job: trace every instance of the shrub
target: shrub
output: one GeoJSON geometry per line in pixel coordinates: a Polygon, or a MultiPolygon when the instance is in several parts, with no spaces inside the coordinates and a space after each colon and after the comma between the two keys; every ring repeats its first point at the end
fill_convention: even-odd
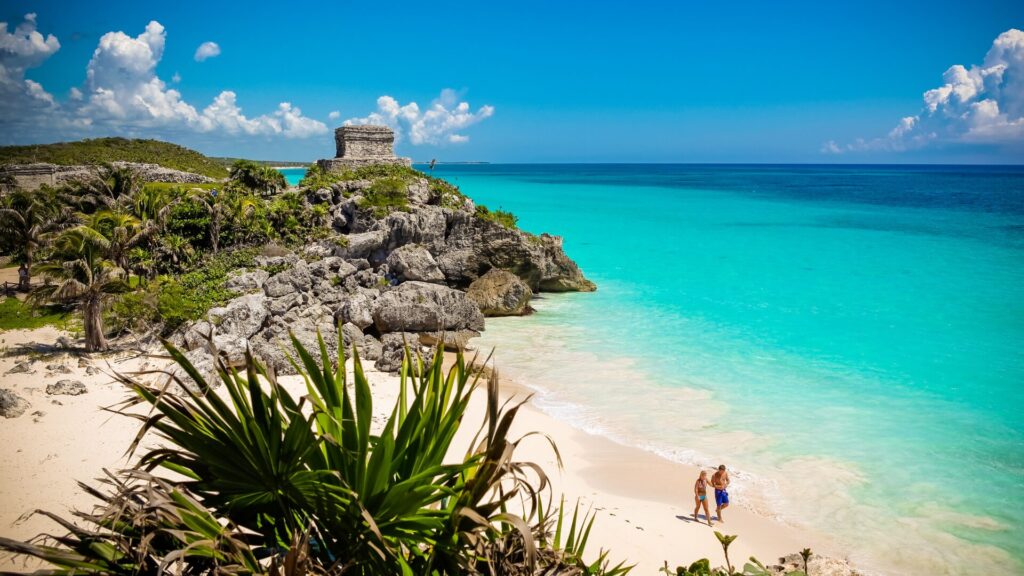
{"type": "Polygon", "coordinates": [[[225,395],[211,393],[213,384],[198,373],[181,352],[169,344],[164,347],[199,389],[176,390],[118,375],[136,398],[123,404],[124,414],[145,422],[131,449],[139,448],[147,433],[157,433],[164,444],[143,453],[135,468],[105,480],[106,492],[82,485],[102,502],[94,514],[79,514],[84,528],[50,514],[70,532],[46,546],[0,538],[0,549],[42,559],[62,573],[152,574],[172,565],[178,574],[281,574],[275,567],[292,566],[288,574],[540,574],[625,574],[622,564],[607,570],[606,553],[589,566],[581,560],[590,524],[586,517],[577,529],[575,512],[564,548],[559,542],[563,515],[560,508],[554,546],[546,538],[554,520],[540,511],[548,481],[540,467],[512,459],[518,442],[507,435],[521,404],[501,403],[496,379],[487,382],[486,407],[471,448],[462,460],[449,460],[452,444],[478,382],[471,377],[461,353],[446,373],[442,347],[428,364],[406,354],[401,370],[398,398],[382,426],[374,427],[373,397],[358,356],[354,353],[352,382],[348,382],[341,345],[334,356],[341,369],[336,371],[322,337],[318,353],[310,353],[293,337],[294,365],[307,384],[302,397],[295,397],[249,355],[243,374],[218,363],[217,381],[225,387],[225,395]],[[174,482],[150,471],[162,469],[173,472],[174,482]],[[267,571],[255,559],[270,556],[271,568],[267,571]],[[523,517],[506,511],[522,502],[523,517]],[[132,408],[146,404],[145,416],[132,408]]]}
{"type": "Polygon", "coordinates": [[[508,229],[516,229],[518,218],[510,212],[501,210],[491,211],[484,205],[476,205],[475,216],[483,220],[494,222],[508,229]]]}
{"type": "Polygon", "coordinates": [[[399,177],[391,176],[375,180],[366,191],[359,207],[370,209],[377,218],[384,217],[393,209],[402,210],[409,210],[407,193],[408,187],[407,183],[399,177]]]}

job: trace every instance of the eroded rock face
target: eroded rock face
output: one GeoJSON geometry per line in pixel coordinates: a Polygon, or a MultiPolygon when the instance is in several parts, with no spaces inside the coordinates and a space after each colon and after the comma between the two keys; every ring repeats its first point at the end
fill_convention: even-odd
{"type": "Polygon", "coordinates": [[[242,293],[246,293],[261,292],[265,282],[270,276],[268,271],[261,269],[237,271],[229,276],[226,283],[226,288],[242,293]]]}
{"type": "Polygon", "coordinates": [[[502,316],[525,315],[533,310],[528,306],[533,293],[525,282],[514,274],[503,270],[492,269],[472,283],[466,292],[467,296],[477,304],[484,316],[502,316]]]}
{"type": "Polygon", "coordinates": [[[230,366],[244,363],[246,347],[276,372],[286,374],[295,371],[285,353],[294,354],[288,333],[292,333],[310,352],[316,353],[318,330],[333,356],[340,326],[346,352],[354,346],[362,358],[376,362],[381,369],[396,371],[401,364],[402,335],[417,348],[439,345],[463,350],[484,326],[484,315],[528,314],[530,297],[538,291],[591,290],[595,288],[563,252],[560,238],[544,235],[536,236],[475,216],[473,201],[466,199],[456,207],[424,178],[408,180],[408,210],[393,210],[383,216],[359,204],[371,180],[345,180],[320,189],[305,191],[306,201],[326,207],[335,237],[311,242],[295,253],[273,246],[254,261],[257,267],[280,271],[273,274],[259,268],[231,275],[227,287],[244,294],[213,310],[202,320],[182,328],[176,337],[204,370],[213,371],[210,341],[230,366]]]}
{"type": "Polygon", "coordinates": [[[7,389],[0,389],[0,416],[7,418],[15,418],[22,415],[31,405],[26,400],[12,391],[7,389]]]}
{"type": "Polygon", "coordinates": [[[211,309],[207,314],[208,322],[217,327],[217,331],[222,334],[232,334],[243,338],[247,338],[255,334],[260,330],[270,314],[267,297],[262,294],[249,294],[231,300],[226,306],[211,309]]]}
{"type": "Polygon", "coordinates": [[[376,300],[373,310],[374,325],[380,333],[385,334],[392,332],[423,332],[469,330],[482,330],[484,326],[484,318],[479,309],[464,293],[444,286],[420,282],[406,282],[385,292],[376,300]]]}
{"type": "Polygon", "coordinates": [[[386,261],[390,271],[402,281],[419,281],[433,283],[444,283],[445,277],[433,257],[427,249],[421,246],[413,244],[409,244],[398,248],[391,252],[386,261]]]}

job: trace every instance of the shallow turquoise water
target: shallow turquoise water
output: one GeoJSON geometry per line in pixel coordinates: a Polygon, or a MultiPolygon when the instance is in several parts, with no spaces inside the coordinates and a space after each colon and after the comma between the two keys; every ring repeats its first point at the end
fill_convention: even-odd
{"type": "Polygon", "coordinates": [[[307,169],[304,167],[299,167],[295,168],[280,168],[277,170],[283,174],[288,185],[293,186],[297,185],[305,175],[307,169]]]}
{"type": "Polygon", "coordinates": [[[496,345],[499,369],[541,390],[541,406],[584,427],[683,461],[714,465],[723,460],[739,472],[738,497],[764,511],[836,536],[858,563],[888,572],[918,574],[1015,573],[1024,569],[1024,247],[1024,170],[1017,168],[847,167],[608,165],[442,166],[434,173],[451,180],[478,202],[516,213],[524,230],[564,235],[566,251],[600,287],[598,293],[549,296],[537,302],[538,314],[522,319],[489,319],[483,343],[496,345]]]}

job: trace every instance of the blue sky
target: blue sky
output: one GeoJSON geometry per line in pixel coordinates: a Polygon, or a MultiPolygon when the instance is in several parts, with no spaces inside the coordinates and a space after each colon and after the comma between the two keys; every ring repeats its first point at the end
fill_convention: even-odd
{"type": "Polygon", "coordinates": [[[1024,2],[861,2],[836,5],[820,2],[651,2],[379,3],[54,2],[5,0],[0,9],[7,43],[22,41],[15,50],[0,48],[0,65],[7,67],[7,87],[0,82],[0,143],[28,143],[114,134],[164,138],[213,154],[302,161],[333,155],[332,129],[346,119],[394,124],[401,133],[398,152],[414,158],[506,162],[1022,162],[1024,152],[1024,38],[999,35],[1024,28],[1024,2]],[[927,110],[922,94],[949,85],[948,90],[934,112],[927,110]],[[197,62],[196,50],[204,42],[216,43],[220,53],[197,62]],[[943,75],[954,64],[965,65],[964,75],[943,75]],[[235,96],[207,110],[227,90],[235,96]],[[995,85],[985,70],[1003,73],[995,85]],[[917,118],[895,135],[904,118],[917,118]],[[1001,37],[999,53],[985,57],[1001,37]],[[60,45],[45,44],[51,34],[60,45]],[[976,91],[962,98],[964,86],[976,91]],[[31,28],[43,39],[34,43],[31,28]]]}

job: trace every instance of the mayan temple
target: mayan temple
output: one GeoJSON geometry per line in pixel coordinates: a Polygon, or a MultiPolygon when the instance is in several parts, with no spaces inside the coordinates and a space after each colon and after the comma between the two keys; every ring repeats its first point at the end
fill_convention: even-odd
{"type": "Polygon", "coordinates": [[[366,125],[344,126],[335,129],[336,153],[336,158],[317,160],[318,165],[324,170],[337,172],[373,164],[390,164],[411,166],[411,159],[407,158],[396,157],[393,150],[394,138],[394,133],[392,129],[386,126],[366,125]]]}

